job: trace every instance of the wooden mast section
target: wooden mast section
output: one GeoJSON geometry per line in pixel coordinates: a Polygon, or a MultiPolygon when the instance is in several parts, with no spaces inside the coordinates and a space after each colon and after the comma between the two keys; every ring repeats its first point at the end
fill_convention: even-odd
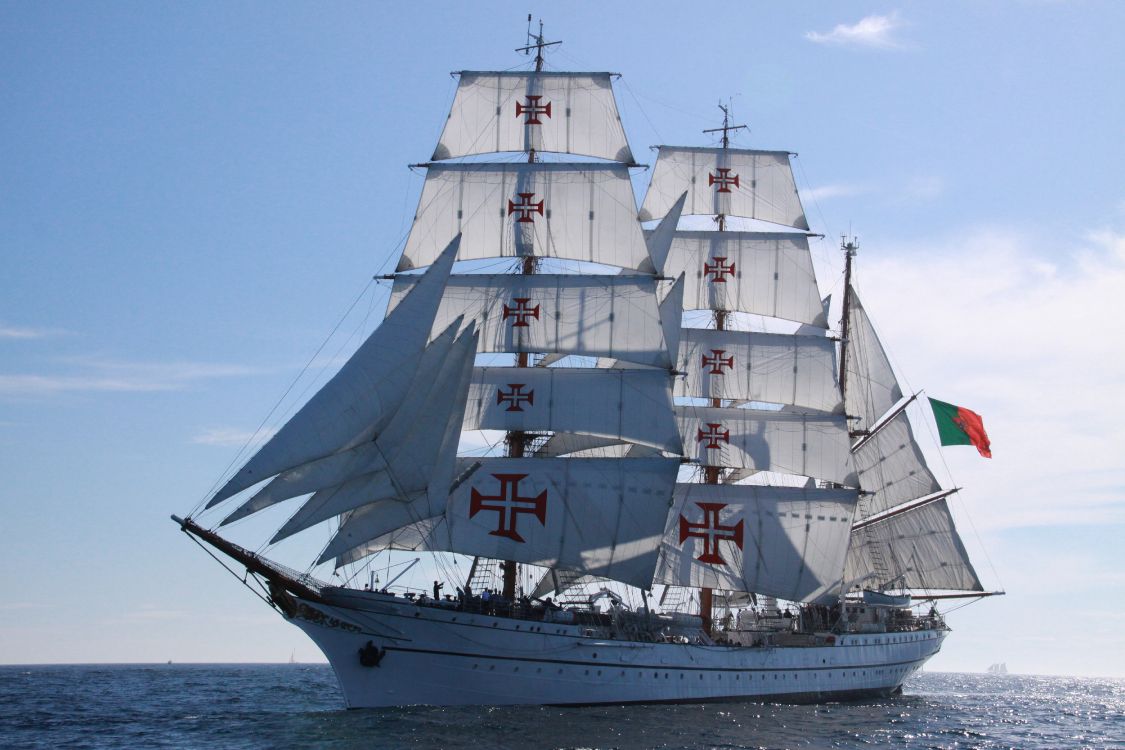
{"type": "MultiPolygon", "coordinates": [[[[531,30],[532,15],[528,15],[528,38],[531,43],[516,50],[528,54],[534,49],[536,53],[535,62],[535,72],[541,72],[544,64],[543,51],[545,47],[561,44],[561,41],[549,42],[544,41],[542,20],[540,21],[538,34],[533,36],[531,30]]],[[[507,560],[500,563],[503,574],[502,596],[510,602],[515,603],[518,565],[515,561],[507,560]]],[[[520,458],[526,455],[527,447],[531,437],[525,431],[509,431],[505,438],[508,449],[508,457],[520,458]]],[[[525,255],[522,259],[521,274],[530,275],[536,273],[537,261],[535,255],[525,255]]],[[[529,366],[529,353],[521,352],[516,354],[516,366],[522,368],[529,366]]],[[[533,148],[528,151],[528,163],[534,163],[538,158],[533,148]]]]}
{"type": "MultiPolygon", "coordinates": [[[[713,595],[712,588],[704,587],[700,589],[700,615],[704,632],[710,635],[712,631],[713,595]]],[[[748,128],[744,125],[729,125],[730,118],[729,107],[719,103],[719,107],[724,114],[723,125],[719,128],[702,130],[704,134],[718,132],[722,133],[722,147],[725,151],[729,147],[731,131],[748,128]]],[[[721,467],[715,466],[704,466],[704,483],[709,484],[719,484],[721,477],[721,467]]],[[[716,330],[725,330],[728,310],[713,310],[713,319],[716,330]]],[[[716,217],[719,231],[725,231],[725,215],[720,213],[716,217]]],[[[711,399],[711,407],[718,407],[722,405],[722,399],[711,399]]]]}

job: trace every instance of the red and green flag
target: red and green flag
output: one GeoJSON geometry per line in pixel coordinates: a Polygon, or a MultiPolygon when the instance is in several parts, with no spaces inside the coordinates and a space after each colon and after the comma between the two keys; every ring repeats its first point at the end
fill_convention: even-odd
{"type": "Polygon", "coordinates": [[[938,428],[941,445],[974,445],[982,456],[991,458],[990,442],[983,425],[982,417],[966,408],[929,398],[938,428]]]}

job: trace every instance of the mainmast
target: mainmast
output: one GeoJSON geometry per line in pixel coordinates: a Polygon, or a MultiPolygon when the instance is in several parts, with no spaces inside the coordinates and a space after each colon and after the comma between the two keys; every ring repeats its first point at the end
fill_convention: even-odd
{"type": "MultiPolygon", "coordinates": [[[[561,41],[545,42],[543,34],[543,21],[539,21],[539,32],[535,36],[531,32],[532,15],[528,14],[528,36],[529,44],[516,50],[529,54],[533,48],[535,52],[535,72],[542,72],[544,63],[543,51],[545,47],[561,44],[561,41]]],[[[510,602],[515,603],[518,566],[515,561],[505,560],[501,565],[503,576],[502,596],[510,602]]],[[[524,458],[531,435],[524,431],[509,431],[506,435],[505,440],[508,447],[508,456],[514,458],[524,458]]],[[[538,264],[535,255],[528,254],[523,257],[521,263],[521,275],[534,275],[538,264]]],[[[516,356],[516,367],[527,368],[531,359],[527,352],[519,352],[516,356]]],[[[527,163],[534,163],[538,160],[536,151],[533,147],[528,149],[527,163]]],[[[526,247],[533,247],[532,243],[528,242],[526,247]]]]}
{"type": "MultiPolygon", "coordinates": [[[[858,250],[858,242],[855,238],[849,239],[843,238],[841,242],[841,247],[845,254],[845,265],[844,296],[841,327],[841,349],[839,379],[841,393],[846,393],[847,358],[849,331],[849,318],[852,294],[851,285],[851,280],[853,260],[858,250]]],[[[852,433],[853,438],[857,433],[852,433]]]]}
{"type": "MultiPolygon", "coordinates": [[[[723,113],[723,125],[719,128],[702,130],[705,134],[717,132],[722,132],[721,141],[723,152],[729,149],[731,131],[748,128],[744,125],[731,125],[729,107],[719,103],[719,107],[723,113]]],[[[710,634],[712,627],[713,593],[711,588],[705,587],[700,589],[700,615],[704,632],[710,634]]],[[[719,485],[722,471],[721,467],[715,466],[706,466],[704,470],[704,483],[719,485]]],[[[725,330],[726,319],[729,311],[716,308],[713,312],[713,319],[716,330],[725,330]]],[[[718,213],[716,219],[720,233],[726,229],[725,214],[718,213]]],[[[722,407],[722,399],[716,398],[711,400],[711,407],[722,407]]]]}

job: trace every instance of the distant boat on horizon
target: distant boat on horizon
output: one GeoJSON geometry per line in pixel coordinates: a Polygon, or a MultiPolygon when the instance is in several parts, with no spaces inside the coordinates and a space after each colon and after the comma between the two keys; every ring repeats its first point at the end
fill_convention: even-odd
{"type": "Polygon", "coordinates": [[[1007,664],[1002,662],[1000,663],[995,663],[989,666],[987,670],[988,674],[1008,674],[1007,664]]]}

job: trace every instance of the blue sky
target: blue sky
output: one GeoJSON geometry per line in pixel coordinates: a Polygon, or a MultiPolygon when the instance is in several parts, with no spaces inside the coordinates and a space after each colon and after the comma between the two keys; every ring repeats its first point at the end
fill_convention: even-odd
{"type": "Polygon", "coordinates": [[[452,70],[517,68],[529,9],[563,45],[548,58],[551,68],[619,71],[618,98],[634,152],[651,164],[650,144],[705,144],[701,129],[718,125],[717,101],[731,99],[736,118],[752,128],[736,145],[792,150],[811,223],[828,237],[815,250],[823,290],[839,289],[838,236],[851,230],[861,237],[858,284],[896,365],[909,386],[982,412],[994,443],[992,462],[965,448],[947,448],[936,464],[964,488],[954,507],[985,583],[1010,593],[952,614],[954,634],[932,668],[977,671],[998,660],[1018,672],[1125,676],[1125,578],[1118,549],[1125,527],[1125,358],[1117,344],[1125,311],[1125,58],[1119,49],[1125,6],[1118,2],[728,4],[613,4],[512,4],[0,3],[0,515],[0,564],[10,573],[0,610],[0,662],[269,661],[318,658],[312,643],[254,599],[175,529],[167,515],[188,511],[205,495],[357,297],[361,300],[284,403],[297,402],[378,321],[387,293],[363,290],[397,258],[422,181],[404,165],[428,158],[453,94],[452,70]]]}

